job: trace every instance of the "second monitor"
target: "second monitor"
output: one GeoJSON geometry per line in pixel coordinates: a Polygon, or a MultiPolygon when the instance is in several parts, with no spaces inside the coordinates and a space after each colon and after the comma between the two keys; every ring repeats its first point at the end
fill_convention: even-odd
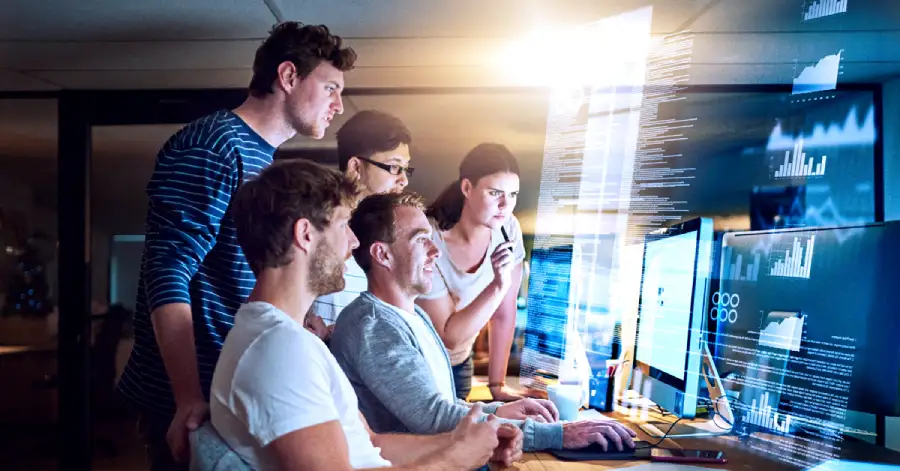
{"type": "Polygon", "coordinates": [[[709,288],[713,243],[713,222],[706,218],[698,218],[649,234],[645,240],[638,320],[638,333],[635,351],[632,388],[649,400],[682,418],[690,419],[696,417],[703,365],[713,366],[703,358],[706,348],[704,335],[705,299],[709,288]]]}

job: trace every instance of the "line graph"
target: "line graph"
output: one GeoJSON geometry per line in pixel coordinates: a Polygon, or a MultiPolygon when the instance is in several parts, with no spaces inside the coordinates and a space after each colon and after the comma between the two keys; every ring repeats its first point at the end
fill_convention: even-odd
{"type": "Polygon", "coordinates": [[[804,325],[804,318],[795,312],[770,312],[765,321],[766,326],[760,330],[759,341],[760,345],[792,351],[800,351],[804,325]]]}
{"type": "Polygon", "coordinates": [[[854,145],[865,145],[874,144],[876,139],[875,116],[875,108],[872,104],[868,109],[862,123],[859,125],[859,109],[855,106],[851,107],[843,124],[833,122],[827,125],[820,123],[815,125],[810,133],[785,133],[781,121],[776,123],[768,139],[766,148],[768,151],[793,149],[797,140],[802,139],[806,146],[814,148],[823,147],[838,147],[854,145]]]}
{"type": "Polygon", "coordinates": [[[799,76],[794,79],[792,93],[793,95],[832,90],[836,89],[838,76],[840,69],[840,62],[843,50],[838,53],[826,56],[814,65],[804,67],[799,76]]]}

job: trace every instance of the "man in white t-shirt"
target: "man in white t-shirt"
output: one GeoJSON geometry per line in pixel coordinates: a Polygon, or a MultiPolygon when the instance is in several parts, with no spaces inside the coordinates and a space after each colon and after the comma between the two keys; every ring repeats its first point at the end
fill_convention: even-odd
{"type": "Polygon", "coordinates": [[[478,410],[453,431],[436,437],[404,435],[380,435],[372,432],[359,412],[357,398],[349,381],[323,342],[301,326],[314,297],[343,288],[343,266],[358,242],[348,225],[351,209],[357,199],[357,188],[347,177],[306,160],[275,163],[257,178],[242,184],[231,204],[239,242],[257,281],[248,301],[238,310],[215,367],[210,396],[211,422],[221,437],[251,468],[267,470],[284,469],[339,470],[397,467],[404,469],[469,469],[485,464],[495,453],[516,453],[513,448],[498,449],[503,427],[494,416],[483,421],[478,410]]]}
{"type": "MultiPolygon", "coordinates": [[[[351,117],[336,133],[337,148],[339,169],[349,178],[359,183],[362,191],[361,198],[370,194],[401,192],[408,184],[408,177],[414,170],[409,167],[411,135],[408,129],[401,120],[384,112],[373,110],[363,110],[351,117]]],[[[314,302],[306,323],[307,328],[324,339],[328,338],[340,312],[351,302],[367,289],[366,275],[352,257],[347,263],[347,270],[345,274],[345,289],[321,296],[314,302]]]]}

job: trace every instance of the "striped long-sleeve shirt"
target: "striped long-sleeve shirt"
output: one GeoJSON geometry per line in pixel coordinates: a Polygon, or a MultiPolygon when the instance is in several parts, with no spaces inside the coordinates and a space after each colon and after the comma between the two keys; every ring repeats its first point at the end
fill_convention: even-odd
{"type": "Polygon", "coordinates": [[[221,111],[190,123],[170,138],[158,154],[154,171],[147,187],[149,201],[144,248],[134,321],[135,345],[119,383],[119,390],[143,411],[172,416],[175,410],[174,397],[155,337],[150,315],[156,308],[173,303],[188,303],[191,307],[201,389],[207,399],[214,370],[223,342],[233,324],[234,314],[253,289],[255,278],[238,244],[235,227],[229,211],[231,197],[243,181],[256,176],[272,162],[275,149],[230,111],[221,111]]]}

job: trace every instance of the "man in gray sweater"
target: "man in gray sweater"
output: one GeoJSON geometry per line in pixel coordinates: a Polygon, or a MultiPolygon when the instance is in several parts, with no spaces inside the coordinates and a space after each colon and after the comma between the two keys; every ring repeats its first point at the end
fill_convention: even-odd
{"type": "MultiPolygon", "coordinates": [[[[350,221],[350,227],[359,239],[359,247],[353,251],[354,257],[367,276],[369,288],[343,310],[335,326],[330,348],[357,393],[360,410],[375,433],[404,432],[435,434],[452,430],[473,406],[456,398],[449,357],[428,315],[415,305],[416,296],[429,291],[434,263],[441,254],[432,242],[430,225],[423,211],[424,207],[420,198],[409,193],[373,195],[361,201],[350,221]]],[[[524,451],[584,447],[594,443],[620,450],[633,447],[634,432],[612,420],[589,420],[566,423],[557,422],[556,409],[547,401],[524,399],[509,404],[493,403],[482,405],[485,411],[504,419],[510,419],[524,431],[524,451]]]]}

